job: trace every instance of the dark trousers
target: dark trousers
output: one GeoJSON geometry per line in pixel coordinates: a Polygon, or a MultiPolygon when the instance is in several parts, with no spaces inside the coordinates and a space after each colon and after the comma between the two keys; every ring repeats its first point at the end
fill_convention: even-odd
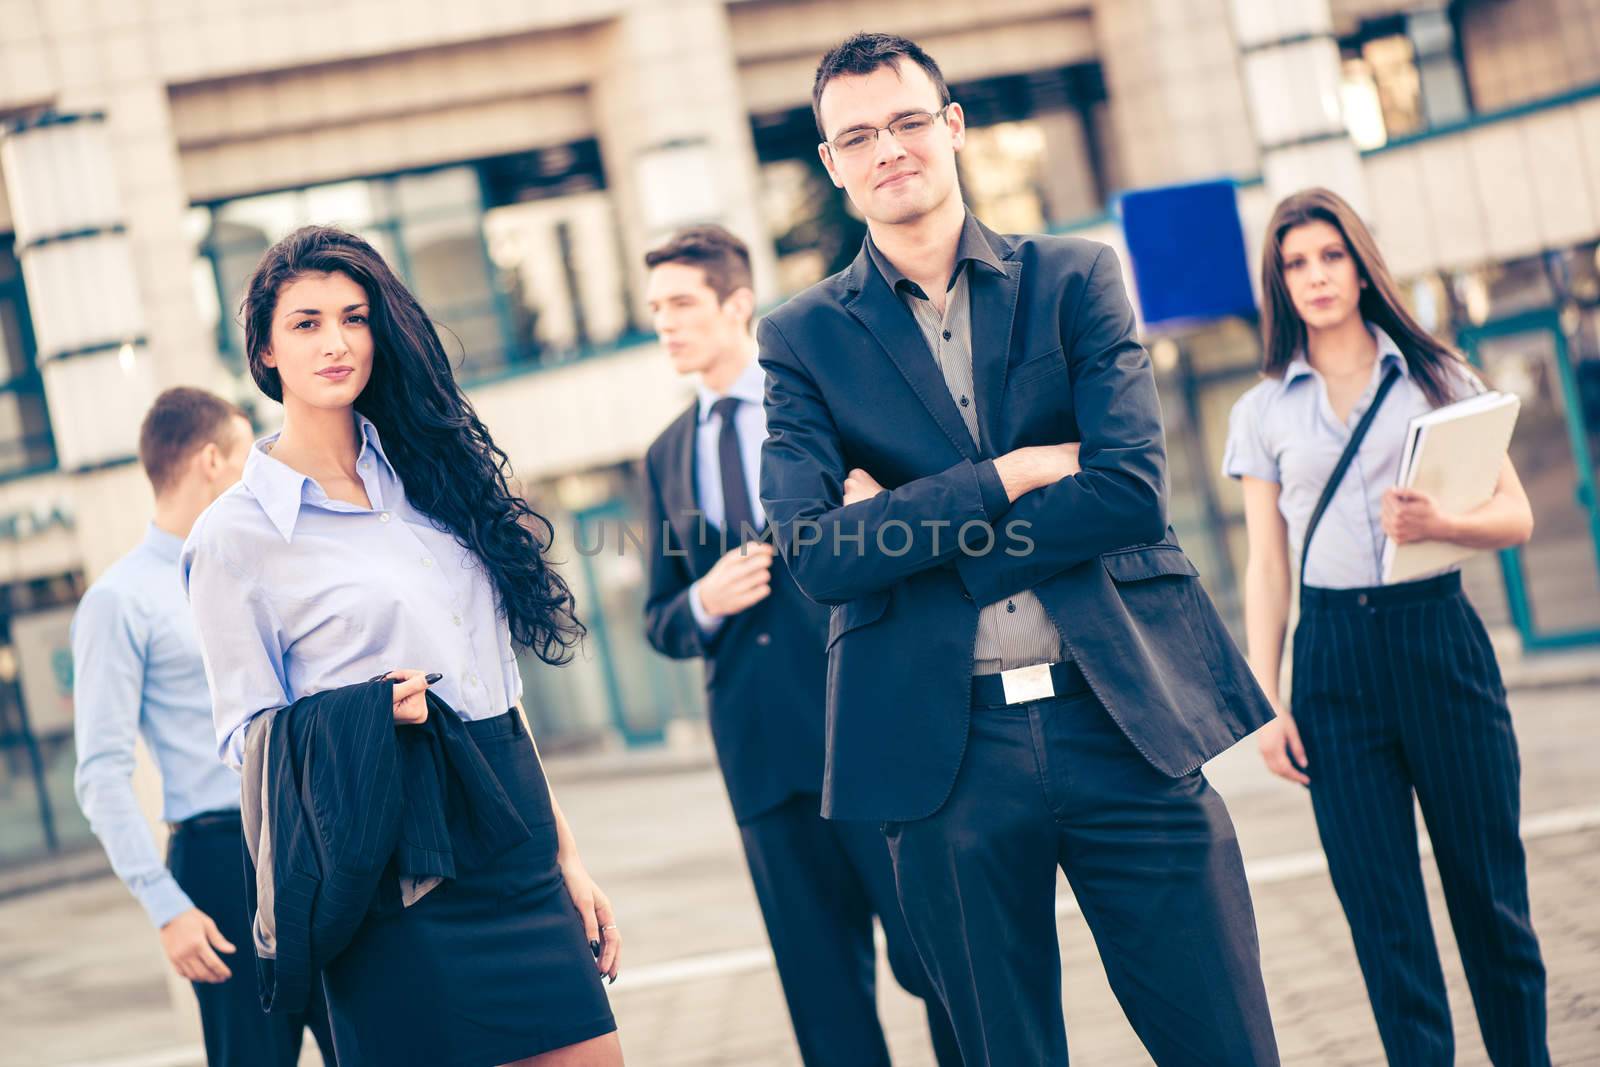
{"type": "Polygon", "coordinates": [[[178,884],[200,910],[211,917],[224,937],[236,947],[234,954],[218,953],[232,974],[223,984],[192,983],[198,999],[208,1063],[213,1067],[290,1067],[298,1062],[304,1029],[310,1026],[326,1064],[336,1063],[320,986],[317,982],[307,1014],[266,1014],[259,997],[251,919],[247,912],[245,876],[245,846],[239,819],[208,814],[178,825],[169,841],[168,864],[178,884]]]}
{"type": "Polygon", "coordinates": [[[875,825],[825,820],[820,815],[820,795],[799,794],[741,826],[742,839],[802,1058],[809,1067],[887,1067],[890,1061],[876,1006],[873,916],[883,925],[891,970],[902,987],[925,1001],[934,1051],[940,1067],[960,1067],[961,1061],[945,1010],[930,985],[901,916],[889,854],[875,825]]]}
{"type": "Polygon", "coordinates": [[[1544,968],[1530,918],[1524,853],[1519,836],[1519,764],[1516,742],[1495,655],[1480,621],[1451,576],[1371,590],[1327,591],[1307,588],[1295,638],[1292,712],[1306,749],[1312,803],[1335,888],[1346,914],[1389,1063],[1421,1067],[1453,1063],[1453,1029],[1421,871],[1413,797],[1421,804],[1485,1045],[1495,1065],[1531,1067],[1548,1064],[1544,968]]]}
{"type": "Polygon", "coordinates": [[[974,706],[967,749],[950,797],[934,815],[919,821],[885,824],[903,909],[918,948],[949,1008],[967,1067],[1068,1064],[1055,907],[1056,867],[1064,870],[1100,952],[1111,986],[1133,1028],[1157,1064],[1202,1067],[1276,1065],[1278,1060],[1260,969],[1256,927],[1239,849],[1225,804],[1198,772],[1173,780],[1152,769],[1090,693],[1006,706],[974,706]]]}

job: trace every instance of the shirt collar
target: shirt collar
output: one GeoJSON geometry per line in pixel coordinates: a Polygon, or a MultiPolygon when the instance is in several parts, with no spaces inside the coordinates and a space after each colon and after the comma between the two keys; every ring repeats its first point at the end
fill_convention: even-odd
{"type": "MultiPolygon", "coordinates": [[[[955,267],[947,286],[947,292],[952,288],[960,275],[962,267],[969,261],[980,264],[994,273],[1003,275],[1005,270],[975,216],[969,210],[965,216],[957,247],[955,267]]],[[[908,291],[922,299],[927,299],[918,286],[907,277],[876,247],[869,232],[866,242],[869,257],[883,278],[896,293],[908,291]]]]}
{"type": "Polygon", "coordinates": [[[164,562],[175,563],[179,560],[183,540],[159,527],[153,522],[148,525],[142,546],[164,562]]]}
{"type": "MultiPolygon", "coordinates": [[[[1366,325],[1377,346],[1378,363],[1385,368],[1393,366],[1400,370],[1402,377],[1409,377],[1409,367],[1400,348],[1388,333],[1381,327],[1369,321],[1366,325]]],[[[1301,378],[1312,375],[1313,371],[1305,355],[1304,349],[1299,349],[1284,371],[1284,383],[1286,387],[1301,378]]]]}
{"type": "MultiPolygon", "coordinates": [[[[312,479],[271,456],[268,451],[280,435],[274,432],[255,442],[247,459],[241,480],[246,489],[255,497],[270,521],[287,543],[291,541],[302,506],[306,502],[326,501],[326,495],[312,479]]],[[[399,478],[384,452],[376,428],[366,417],[356,414],[358,433],[362,441],[357,466],[370,454],[375,455],[392,476],[399,478]]]]}
{"type": "Polygon", "coordinates": [[[709,419],[712,406],[722,397],[731,397],[759,406],[764,403],[765,373],[757,361],[752,359],[745,369],[724,393],[716,393],[702,383],[697,386],[698,406],[698,422],[703,423],[709,419]]]}

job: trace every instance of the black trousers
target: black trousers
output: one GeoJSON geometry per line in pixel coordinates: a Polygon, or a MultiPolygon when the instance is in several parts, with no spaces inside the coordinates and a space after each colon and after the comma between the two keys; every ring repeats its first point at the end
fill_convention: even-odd
{"type": "Polygon", "coordinates": [[[245,863],[246,851],[239,818],[207,814],[177,825],[169,841],[168,864],[176,881],[197,907],[213,919],[221,933],[237,950],[231,955],[218,953],[232,974],[223,984],[193,983],[200,1010],[207,1060],[211,1067],[293,1067],[298,1062],[304,1030],[309,1026],[327,1065],[335,1064],[333,1045],[319,983],[315,984],[311,1003],[306,1014],[268,1014],[262,1010],[258,989],[253,937],[246,902],[245,863]]]}
{"type": "Polygon", "coordinates": [[[1453,1029],[1420,866],[1414,800],[1421,804],[1485,1045],[1498,1067],[1547,1065],[1545,973],[1530,917],[1524,852],[1519,835],[1519,759],[1495,654],[1479,619],[1461,592],[1458,574],[1368,590],[1306,590],[1294,643],[1293,715],[1305,746],[1313,807],[1335,888],[1347,917],[1389,1063],[1420,1067],[1453,1063],[1453,1029]]]}
{"type": "Polygon", "coordinates": [[[889,1067],[889,1056],[876,1007],[873,915],[883,924],[890,967],[901,987],[925,1001],[934,1051],[940,1067],[962,1067],[946,1011],[932,989],[901,915],[889,854],[876,827],[867,823],[830,821],[821,818],[819,794],[799,794],[741,826],[741,836],[802,1058],[807,1067],[889,1067]]]}
{"type": "Polygon", "coordinates": [[[1132,1026],[1157,1064],[1241,1067],[1279,1063],[1260,971],[1257,932],[1241,857],[1227,809],[1199,771],[1175,780],[1159,773],[1138,753],[1091,693],[1007,706],[974,706],[966,754],[949,798],[935,814],[919,821],[884,824],[910,932],[950,1010],[967,1067],[1068,1064],[1055,905],[1056,867],[1065,872],[1101,955],[1112,988],[1132,1026]]]}

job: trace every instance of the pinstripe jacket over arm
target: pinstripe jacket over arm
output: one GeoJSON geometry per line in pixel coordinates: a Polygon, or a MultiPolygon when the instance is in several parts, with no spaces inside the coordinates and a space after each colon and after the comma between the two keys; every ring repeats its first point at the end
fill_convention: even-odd
{"type": "Polygon", "coordinates": [[[529,832],[454,710],[430,692],[428,720],[416,726],[396,727],[393,720],[393,681],[375,680],[308,696],[258,718],[247,735],[242,805],[246,841],[255,870],[247,883],[263,1008],[270,1012],[303,1010],[315,975],[347,945],[374,906],[408,906],[444,879],[487,863],[530,838],[529,832]],[[461,814],[447,810],[446,778],[460,784],[461,814]],[[401,875],[397,886],[383,886],[381,877],[392,856],[401,875]]]}

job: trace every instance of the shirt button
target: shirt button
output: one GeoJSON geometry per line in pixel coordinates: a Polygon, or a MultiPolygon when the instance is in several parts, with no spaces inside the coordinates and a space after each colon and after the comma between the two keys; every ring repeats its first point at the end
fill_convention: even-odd
{"type": "Polygon", "coordinates": [[[463,623],[462,617],[458,614],[452,614],[451,618],[454,625],[461,626],[463,623]]]}
{"type": "Polygon", "coordinates": [[[391,518],[390,514],[387,512],[383,512],[379,514],[379,521],[383,523],[388,523],[391,518]]]}
{"type": "Polygon", "coordinates": [[[968,396],[962,395],[959,399],[960,406],[964,408],[969,406],[970,402],[968,396]]]}
{"type": "Polygon", "coordinates": [[[1016,611],[1016,607],[1014,601],[1008,601],[1006,607],[1007,613],[1013,613],[1016,611]]]}
{"type": "Polygon", "coordinates": [[[1362,593],[1358,594],[1357,601],[1360,606],[1366,606],[1368,603],[1368,594],[1362,593]]]}
{"type": "Polygon", "coordinates": [[[950,330],[945,330],[941,333],[944,340],[948,341],[952,339],[952,334],[950,330]]]}
{"type": "Polygon", "coordinates": [[[770,645],[771,641],[770,633],[759,633],[755,639],[757,645],[764,647],[770,645]]]}
{"type": "Polygon", "coordinates": [[[433,561],[429,557],[425,557],[420,560],[422,566],[426,568],[433,566],[433,561]]]}
{"type": "Polygon", "coordinates": [[[369,471],[371,468],[371,464],[367,461],[363,461],[360,465],[360,469],[364,471],[369,471]]]}

